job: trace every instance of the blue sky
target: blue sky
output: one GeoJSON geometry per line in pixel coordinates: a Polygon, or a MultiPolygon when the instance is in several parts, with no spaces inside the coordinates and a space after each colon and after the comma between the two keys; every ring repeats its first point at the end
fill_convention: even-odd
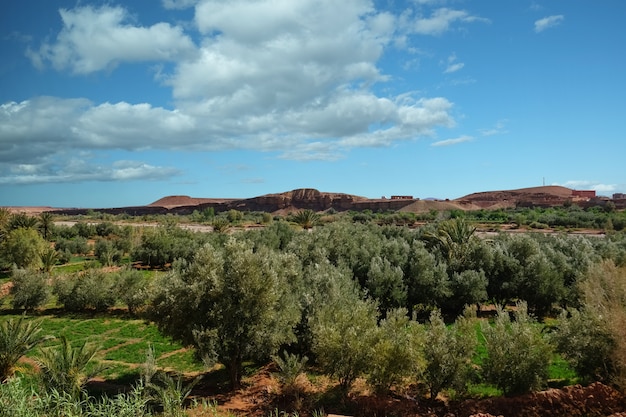
{"type": "Polygon", "coordinates": [[[147,204],[166,195],[244,198],[305,188],[377,198],[396,194],[453,199],[474,192],[556,184],[576,189],[595,189],[601,196],[626,191],[626,24],[626,2],[619,0],[597,2],[578,0],[379,0],[191,0],[77,1],[3,0],[0,9],[0,205],[46,205],[58,207],[115,207],[147,204]]]}

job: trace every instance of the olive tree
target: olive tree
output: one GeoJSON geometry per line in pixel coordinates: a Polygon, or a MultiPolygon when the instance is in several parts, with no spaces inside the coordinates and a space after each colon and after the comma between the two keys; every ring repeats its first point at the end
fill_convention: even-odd
{"type": "Polygon", "coordinates": [[[207,245],[198,251],[191,262],[179,261],[161,284],[152,304],[151,315],[162,331],[184,342],[193,344],[207,363],[220,362],[227,369],[233,389],[240,386],[244,359],[266,359],[277,352],[281,345],[295,340],[293,328],[300,317],[297,301],[290,287],[292,281],[296,280],[299,273],[299,263],[294,256],[279,253],[264,249],[253,251],[250,243],[230,238],[222,249],[207,245]]]}
{"type": "Polygon", "coordinates": [[[19,268],[38,268],[42,267],[41,254],[47,247],[46,242],[35,229],[29,228],[18,228],[12,230],[7,234],[6,239],[3,243],[3,249],[5,257],[9,263],[14,265],[19,268]]]}

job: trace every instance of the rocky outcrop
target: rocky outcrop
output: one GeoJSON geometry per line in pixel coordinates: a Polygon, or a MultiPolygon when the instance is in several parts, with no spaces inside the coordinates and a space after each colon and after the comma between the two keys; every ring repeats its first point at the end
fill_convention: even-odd
{"type": "Polygon", "coordinates": [[[245,204],[246,209],[252,211],[264,211],[271,212],[290,208],[299,209],[310,209],[316,211],[324,211],[332,208],[339,211],[343,211],[353,209],[356,202],[369,200],[367,198],[341,193],[335,193],[321,192],[315,189],[305,188],[278,194],[270,194],[245,200],[238,202],[245,204]]]}

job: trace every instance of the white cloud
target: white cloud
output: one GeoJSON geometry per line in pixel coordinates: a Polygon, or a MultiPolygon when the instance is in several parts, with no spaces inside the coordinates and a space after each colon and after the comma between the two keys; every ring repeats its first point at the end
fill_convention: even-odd
{"type": "Polygon", "coordinates": [[[450,30],[452,24],[456,22],[470,23],[477,22],[490,23],[489,19],[471,15],[469,12],[462,10],[457,10],[446,8],[440,8],[435,10],[430,17],[424,17],[420,16],[411,22],[410,32],[425,35],[440,35],[449,30],[450,30]]]}
{"type": "Polygon", "coordinates": [[[457,138],[450,139],[438,141],[431,144],[431,146],[435,147],[450,146],[466,142],[471,141],[474,139],[472,136],[464,135],[457,138]]]}
{"type": "Polygon", "coordinates": [[[443,72],[447,74],[456,72],[463,68],[465,64],[460,62],[456,62],[457,58],[456,54],[453,53],[448,57],[447,61],[446,68],[443,72]]]}
{"type": "Polygon", "coordinates": [[[534,32],[539,33],[549,28],[560,25],[564,19],[564,15],[552,15],[535,21],[534,26],[534,32]]]}
{"type": "MultiPolygon", "coordinates": [[[[434,135],[437,128],[455,126],[451,112],[453,103],[443,97],[424,97],[414,93],[384,96],[375,93],[372,87],[390,79],[377,65],[386,48],[397,46],[397,40],[410,34],[439,34],[451,29],[455,23],[483,20],[464,11],[438,9],[427,19],[410,13],[403,17],[375,10],[370,0],[298,0],[235,0],[226,2],[214,0],[162,0],[163,6],[169,8],[195,7],[194,23],[202,36],[196,46],[181,26],[159,23],[146,27],[138,25],[126,9],[119,7],[83,7],[61,11],[63,27],[54,41],[44,42],[37,51],[29,51],[33,63],[82,75],[113,68],[125,62],[155,60],[159,82],[172,88],[172,110],[146,103],[111,102],[95,103],[89,100],[42,97],[0,105],[0,173],[17,182],[52,181],[93,178],[120,180],[154,175],[169,168],[153,167],[142,162],[113,167],[91,162],[85,167],[62,151],[68,149],[79,151],[173,149],[206,151],[240,149],[274,152],[279,158],[336,160],[354,148],[388,146],[396,142],[434,135]],[[159,65],[164,61],[172,61],[172,66],[159,65]]],[[[450,73],[461,68],[455,57],[448,65],[450,73]]]]}
{"type": "Polygon", "coordinates": [[[44,42],[38,50],[28,49],[27,54],[35,66],[42,68],[49,63],[57,70],[69,69],[76,74],[85,74],[113,68],[121,62],[154,61],[172,61],[194,53],[195,47],[190,38],[179,28],[166,23],[158,23],[148,27],[134,26],[128,23],[132,19],[125,8],[105,6],[98,8],[86,6],[71,10],[59,9],[64,26],[53,43],[44,42]]]}
{"type": "Polygon", "coordinates": [[[162,0],[162,4],[164,8],[169,9],[184,9],[189,8],[195,6],[198,2],[200,0],[162,0]]]}
{"type": "Polygon", "coordinates": [[[139,161],[117,161],[109,165],[93,162],[88,154],[83,154],[81,158],[65,155],[56,155],[44,158],[39,164],[22,164],[13,166],[6,170],[2,168],[4,164],[0,163],[0,184],[15,184],[60,183],[91,181],[116,181],[153,180],[167,178],[181,174],[178,169],[171,167],[155,166],[139,161]]]}
{"type": "MultiPolygon", "coordinates": [[[[618,187],[616,184],[605,184],[597,181],[583,180],[572,180],[565,182],[562,186],[569,188],[580,190],[594,190],[600,193],[608,193],[616,191],[618,187]]],[[[560,184],[554,184],[557,185],[562,185],[560,184]]]]}

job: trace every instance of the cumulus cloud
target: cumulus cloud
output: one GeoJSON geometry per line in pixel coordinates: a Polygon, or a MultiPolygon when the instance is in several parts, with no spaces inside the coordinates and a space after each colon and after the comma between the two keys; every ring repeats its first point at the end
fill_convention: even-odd
{"type": "MultiPolygon", "coordinates": [[[[172,169],[133,161],[110,166],[92,161],[86,166],[61,151],[67,148],[80,151],[172,149],[205,151],[242,149],[272,152],[280,158],[336,160],[354,148],[385,146],[434,134],[437,128],[454,126],[451,102],[443,97],[424,97],[413,92],[383,97],[372,88],[390,79],[377,65],[386,48],[397,47],[402,37],[404,47],[410,47],[410,35],[439,35],[461,23],[487,21],[466,11],[440,8],[425,17],[417,11],[397,15],[376,9],[369,0],[231,0],[162,0],[162,6],[169,9],[194,8],[193,24],[199,36],[195,44],[186,32],[191,25],[174,26],[166,22],[143,27],[123,6],[81,7],[60,11],[62,27],[56,37],[27,52],[35,66],[52,68],[82,76],[98,71],[109,71],[126,62],[154,61],[158,65],[166,61],[173,64],[159,67],[157,82],[172,89],[171,109],[147,103],[111,102],[43,97],[0,105],[0,172],[19,182],[52,181],[95,178],[117,180],[152,177],[172,169]]],[[[463,66],[453,54],[445,72],[456,72],[463,66]]],[[[464,136],[456,142],[472,139],[464,136]]]]}
{"type": "Polygon", "coordinates": [[[108,6],[97,8],[86,6],[70,10],[64,9],[59,10],[63,25],[62,29],[54,42],[45,42],[36,50],[28,49],[27,54],[35,66],[43,69],[48,63],[58,70],[68,69],[77,74],[86,74],[115,67],[121,62],[154,61],[170,61],[179,59],[194,52],[195,47],[189,36],[185,35],[180,27],[176,27],[166,23],[158,23],[149,27],[134,26],[129,23],[132,19],[127,10],[119,6],[114,7],[108,6]]]}
{"type": "Polygon", "coordinates": [[[472,136],[464,135],[457,138],[450,139],[438,141],[431,144],[431,146],[435,147],[448,146],[454,145],[474,140],[472,136]]]}
{"type": "Polygon", "coordinates": [[[539,33],[549,28],[557,26],[562,23],[564,19],[564,15],[552,15],[535,21],[534,26],[534,32],[539,33]]]}

